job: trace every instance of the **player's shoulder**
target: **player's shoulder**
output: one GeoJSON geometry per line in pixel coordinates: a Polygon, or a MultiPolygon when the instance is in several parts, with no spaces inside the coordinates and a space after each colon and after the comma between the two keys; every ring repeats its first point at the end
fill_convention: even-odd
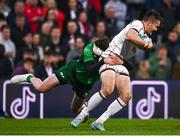
{"type": "Polygon", "coordinates": [[[141,27],[142,23],[140,20],[134,20],[130,23],[133,25],[140,25],[141,27]]]}
{"type": "Polygon", "coordinates": [[[86,45],[84,49],[84,51],[88,50],[92,50],[93,48],[93,43],[90,43],[86,45]]]}
{"type": "Polygon", "coordinates": [[[143,32],[144,28],[142,21],[139,20],[135,20],[130,23],[128,28],[130,28],[134,29],[138,32],[141,33],[139,32],[143,32]]]}

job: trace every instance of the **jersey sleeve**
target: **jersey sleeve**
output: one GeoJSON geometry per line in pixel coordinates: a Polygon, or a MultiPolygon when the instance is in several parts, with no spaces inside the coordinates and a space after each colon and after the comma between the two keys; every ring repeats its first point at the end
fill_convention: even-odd
{"type": "Polygon", "coordinates": [[[140,31],[144,29],[143,26],[142,22],[137,20],[135,21],[133,21],[130,26],[130,29],[134,29],[135,30],[139,33],[140,31]]]}
{"type": "Polygon", "coordinates": [[[91,43],[87,45],[83,51],[84,63],[87,62],[91,61],[95,62],[95,59],[93,53],[93,45],[91,43]]]}

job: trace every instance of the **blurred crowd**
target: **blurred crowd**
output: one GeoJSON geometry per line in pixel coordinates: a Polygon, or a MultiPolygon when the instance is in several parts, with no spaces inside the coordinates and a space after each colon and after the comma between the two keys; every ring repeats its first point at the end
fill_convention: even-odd
{"type": "Polygon", "coordinates": [[[160,79],[164,80],[171,79],[176,80],[180,79],[180,0],[0,0],[0,77],[5,79],[17,74],[32,73],[43,80],[63,65],[74,59],[77,59],[81,56],[83,48],[91,41],[99,37],[106,36],[111,39],[124,28],[125,25],[135,19],[141,19],[145,12],[153,8],[160,12],[164,19],[162,24],[160,30],[151,36],[154,44],[154,49],[143,51],[139,49],[136,51],[138,52],[133,61],[135,68],[132,72],[132,79],[160,79]]]}

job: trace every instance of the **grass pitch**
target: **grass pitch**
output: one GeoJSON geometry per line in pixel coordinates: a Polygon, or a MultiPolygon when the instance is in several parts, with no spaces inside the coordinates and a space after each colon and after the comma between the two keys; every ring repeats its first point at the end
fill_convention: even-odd
{"type": "Polygon", "coordinates": [[[45,135],[43,134],[50,135],[180,135],[180,119],[165,120],[161,119],[145,120],[132,119],[134,120],[122,119],[110,119],[107,123],[106,121],[105,128],[108,130],[104,132],[95,131],[91,130],[90,125],[91,124],[85,123],[81,125],[77,128],[75,129],[70,126],[70,123],[71,119],[27,119],[23,120],[7,119],[0,119],[0,134],[7,134],[14,135],[12,134],[22,135],[20,134],[27,135],[45,135]]]}

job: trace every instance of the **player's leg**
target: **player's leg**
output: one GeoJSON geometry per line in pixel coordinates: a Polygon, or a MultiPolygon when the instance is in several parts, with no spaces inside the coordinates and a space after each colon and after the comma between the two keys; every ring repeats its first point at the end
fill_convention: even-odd
{"type": "Polygon", "coordinates": [[[131,90],[130,80],[129,76],[125,75],[117,75],[116,78],[116,88],[119,94],[119,96],[116,100],[112,102],[104,113],[92,124],[92,128],[99,130],[105,130],[103,126],[104,122],[106,121],[112,116],[118,112],[127,105],[127,104],[131,98],[132,93],[131,90]]]}
{"type": "Polygon", "coordinates": [[[55,74],[52,75],[48,77],[43,81],[41,79],[37,78],[31,74],[26,74],[22,75],[15,75],[15,76],[11,78],[10,82],[13,83],[29,82],[30,82],[37,91],[41,93],[47,92],[49,90],[55,87],[60,84],[60,83],[55,74]]]}
{"type": "Polygon", "coordinates": [[[83,122],[83,121],[88,115],[90,111],[94,109],[97,105],[99,105],[101,101],[107,97],[113,92],[115,84],[115,72],[112,70],[107,70],[103,72],[100,77],[101,77],[101,82],[102,82],[101,86],[101,90],[93,95],[88,102],[87,108],[86,106],[81,112],[71,123],[73,127],[78,127],[81,122],[83,122]]]}
{"type": "Polygon", "coordinates": [[[43,81],[41,81],[41,79],[34,77],[33,77],[27,80],[29,80],[29,81],[38,92],[43,93],[44,93],[59,85],[60,83],[60,82],[54,73],[53,75],[52,75],[48,77],[43,81]]]}
{"type": "Polygon", "coordinates": [[[84,103],[84,99],[81,98],[76,95],[76,94],[75,92],[71,103],[71,110],[76,113],[80,112],[85,106],[84,103]]]}
{"type": "Polygon", "coordinates": [[[111,95],[114,89],[115,83],[115,72],[112,70],[107,70],[103,72],[103,74],[102,72],[100,76],[101,80],[101,90],[93,95],[88,102],[88,107],[84,109],[82,109],[86,112],[84,113],[88,113],[96,107],[101,101],[105,99],[110,95],[111,95]]]}
{"type": "Polygon", "coordinates": [[[13,76],[10,80],[11,83],[16,83],[29,82],[27,81],[28,77],[32,77],[33,75],[30,73],[26,74],[17,75],[13,76]]]}

